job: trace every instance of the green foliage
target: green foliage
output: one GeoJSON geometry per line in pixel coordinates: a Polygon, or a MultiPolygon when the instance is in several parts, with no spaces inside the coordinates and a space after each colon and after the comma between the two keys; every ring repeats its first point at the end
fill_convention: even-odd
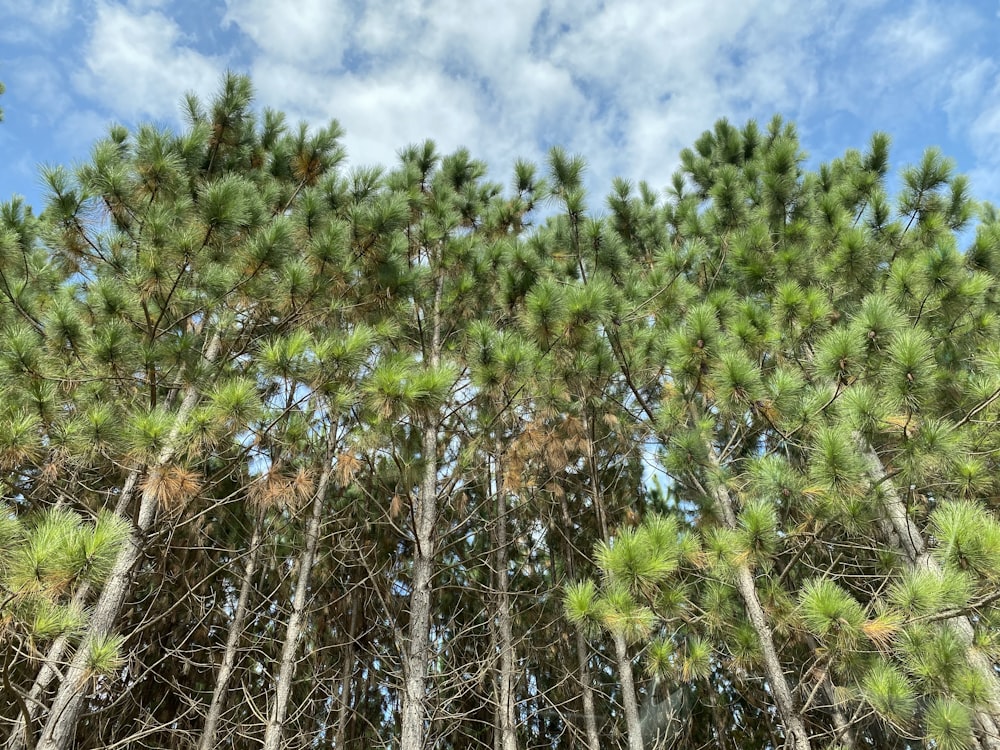
{"type": "Polygon", "coordinates": [[[969,579],[959,571],[949,571],[942,573],[931,570],[909,570],[902,574],[899,579],[892,584],[887,595],[888,601],[900,611],[908,616],[917,617],[927,615],[948,607],[961,606],[969,598],[969,579]]]}
{"type": "Polygon", "coordinates": [[[989,581],[996,581],[1000,574],[1000,560],[996,553],[1000,546],[1000,525],[995,518],[978,505],[964,501],[946,501],[934,510],[930,518],[930,527],[938,542],[936,553],[944,564],[960,571],[968,571],[989,581]]]}
{"type": "Polygon", "coordinates": [[[854,493],[861,484],[863,473],[863,466],[855,448],[856,443],[851,434],[844,428],[829,427],[820,429],[817,433],[813,451],[814,457],[810,467],[813,480],[833,493],[840,495],[854,493]]]}
{"type": "Polygon", "coordinates": [[[741,538],[739,548],[747,550],[755,565],[766,565],[777,548],[779,521],[775,506],[771,502],[761,499],[755,499],[747,503],[742,509],[739,516],[738,523],[741,538]]]}
{"type": "Polygon", "coordinates": [[[783,681],[815,747],[831,736],[844,747],[976,747],[995,703],[997,677],[981,665],[996,657],[1000,555],[998,444],[1000,213],[971,201],[969,184],[937,149],[903,170],[893,195],[888,135],[811,169],[791,123],[718,123],[684,151],[667,192],[619,178],[606,202],[586,194],[586,160],[555,147],[541,166],[518,161],[505,189],[465,150],[443,155],[431,140],[405,147],[394,166],[345,168],[340,127],[290,126],[282,112],[255,108],[249,79],[228,73],[214,99],[185,101],[186,129],[113,126],[80,167],[43,170],[49,205],[38,218],[17,199],[0,205],[0,549],[0,628],[14,692],[31,683],[47,643],[69,635],[88,691],[74,744],[97,747],[130,742],[121,727],[140,726],[149,747],[195,741],[231,635],[241,690],[225,688],[224,731],[258,744],[290,623],[297,627],[285,730],[346,746],[399,744],[395,710],[415,699],[397,686],[416,668],[426,744],[444,748],[492,746],[503,685],[512,690],[518,747],[554,747],[583,735],[581,692],[589,689],[600,731],[618,730],[628,689],[653,704],[676,694],[677,747],[770,747],[788,735],[789,708],[777,700],[783,681]],[[122,612],[87,627],[123,548],[137,554],[122,612]],[[645,660],[632,686],[614,684],[633,655],[645,660]],[[291,605],[301,571],[308,575],[302,607],[291,605]]]}
{"type": "Polygon", "coordinates": [[[595,584],[590,579],[572,584],[566,587],[563,601],[565,614],[568,620],[578,626],[582,627],[589,633],[596,632],[602,617],[602,610],[597,598],[597,592],[595,584]]]}
{"type": "Polygon", "coordinates": [[[92,638],[86,643],[87,653],[87,669],[91,676],[111,676],[122,666],[123,660],[121,653],[124,643],[124,638],[120,635],[112,635],[108,634],[92,638]]]}
{"type": "Polygon", "coordinates": [[[86,625],[87,615],[73,599],[73,593],[84,584],[101,585],[111,572],[115,560],[129,533],[127,521],[116,514],[103,510],[94,523],[87,522],[79,513],[56,506],[23,520],[15,516],[9,507],[0,506],[0,590],[3,594],[0,621],[7,623],[5,636],[17,640],[23,638],[37,644],[64,635],[78,635],[86,625]]]}
{"type": "Polygon", "coordinates": [[[904,674],[893,664],[879,660],[865,675],[862,684],[862,689],[865,700],[876,710],[881,717],[892,724],[905,726],[912,719],[917,703],[915,692],[904,674]]]}
{"type": "Polygon", "coordinates": [[[675,667],[676,651],[674,643],[670,640],[665,638],[657,638],[647,645],[645,663],[647,673],[652,677],[658,677],[662,678],[672,676],[675,667]]]}
{"type": "Polygon", "coordinates": [[[972,715],[969,709],[957,700],[945,697],[941,697],[934,700],[928,708],[925,717],[929,737],[940,750],[966,750],[974,746],[975,741],[972,735],[972,715]]]}
{"type": "Polygon", "coordinates": [[[647,526],[639,529],[624,529],[611,543],[599,542],[594,551],[595,560],[610,585],[622,585],[631,595],[649,597],[677,567],[677,556],[672,546],[676,541],[676,527],[661,519],[655,519],[651,528],[647,526]]]}
{"type": "Polygon", "coordinates": [[[737,413],[752,407],[763,398],[764,390],[761,377],[756,365],[741,350],[724,352],[720,357],[714,373],[716,398],[721,408],[737,413]]]}
{"type": "Polygon", "coordinates": [[[852,649],[857,647],[862,636],[862,627],[865,622],[865,612],[858,602],[832,580],[822,578],[808,580],[799,595],[801,615],[806,627],[823,642],[840,649],[852,649]]]}

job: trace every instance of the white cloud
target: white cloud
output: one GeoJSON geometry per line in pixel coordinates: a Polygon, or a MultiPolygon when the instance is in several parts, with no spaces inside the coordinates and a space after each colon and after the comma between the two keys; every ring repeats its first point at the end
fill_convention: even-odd
{"type": "Polygon", "coordinates": [[[856,34],[856,40],[843,39],[837,51],[844,64],[827,87],[828,97],[836,102],[836,106],[868,118],[888,116],[903,109],[912,112],[938,105],[947,94],[950,78],[963,67],[964,44],[969,34],[981,24],[975,13],[961,6],[919,2],[906,6],[899,12],[882,12],[873,23],[871,18],[852,19],[856,34]]]}
{"type": "Polygon", "coordinates": [[[949,35],[945,29],[930,22],[930,14],[926,6],[916,6],[908,17],[900,19],[893,19],[891,23],[886,24],[883,30],[882,42],[889,52],[897,61],[899,66],[908,67],[918,67],[939,57],[949,49],[949,35]]]}
{"type": "Polygon", "coordinates": [[[20,0],[0,0],[0,18],[7,17],[3,37],[9,36],[25,38],[32,30],[52,33],[65,29],[74,18],[72,0],[35,0],[31,3],[20,0]]]}
{"type": "Polygon", "coordinates": [[[83,108],[69,112],[56,124],[54,137],[70,151],[83,155],[87,154],[94,142],[107,134],[109,125],[107,117],[90,109],[83,108]]]}
{"type": "Polygon", "coordinates": [[[191,90],[203,95],[217,88],[223,66],[218,58],[207,56],[184,44],[184,37],[178,24],[163,13],[155,10],[138,11],[106,2],[98,2],[96,12],[84,50],[84,69],[74,78],[80,89],[96,99],[116,116],[125,118],[146,117],[177,119],[178,105],[184,93],[191,90]]]}
{"type": "MultiPolygon", "coordinates": [[[[676,166],[679,151],[723,115],[739,126],[751,115],[765,122],[776,111],[799,123],[808,147],[825,159],[853,141],[861,127],[896,129],[957,94],[968,60],[961,40],[976,25],[976,11],[939,7],[923,0],[899,9],[882,0],[862,0],[840,7],[816,0],[678,0],[654,5],[646,0],[520,0],[472,5],[458,0],[305,0],[283,5],[269,0],[226,0],[204,18],[221,18],[221,27],[197,29],[246,54],[261,102],[318,125],[335,116],[346,128],[351,163],[392,162],[397,148],[432,137],[445,152],[462,144],[489,163],[493,177],[505,179],[516,157],[542,160],[549,145],[560,144],[590,160],[588,179],[596,205],[617,173],[663,187],[676,166]]],[[[178,25],[177,5],[163,0],[98,0],[83,72],[74,80],[117,116],[175,116],[184,90],[215,91],[224,60],[201,53],[178,25]]],[[[989,161],[997,118],[980,97],[947,111],[953,132],[973,144],[981,158],[989,161]]],[[[991,90],[985,81],[969,83],[981,97],[991,90]]]]}
{"type": "Polygon", "coordinates": [[[309,70],[336,70],[340,68],[349,30],[352,25],[352,15],[346,3],[335,0],[298,0],[288,3],[279,3],[272,0],[226,0],[227,11],[224,17],[224,25],[235,25],[269,58],[275,61],[294,64],[309,70]]]}
{"type": "Polygon", "coordinates": [[[572,140],[583,143],[593,138],[592,127],[604,136],[597,142],[588,143],[584,153],[601,155],[593,174],[602,191],[617,172],[636,179],[647,179],[657,188],[666,184],[677,163],[677,153],[720,117],[727,116],[738,124],[755,113],[790,109],[814,93],[818,61],[808,64],[802,41],[822,23],[824,14],[808,4],[721,3],[677,2],[655,8],[637,1],[600,5],[581,11],[578,5],[565,5],[550,14],[544,36],[552,59],[572,75],[593,100],[602,102],[598,120],[569,133],[572,140]]]}
{"type": "Polygon", "coordinates": [[[408,51],[412,52],[411,44],[422,32],[425,25],[424,0],[371,0],[364,4],[364,9],[353,30],[353,41],[368,54],[385,58],[394,58],[404,56],[408,51]]]}
{"type": "MultiPolygon", "coordinates": [[[[533,27],[542,8],[541,0],[519,0],[499,6],[485,6],[474,14],[454,0],[368,2],[343,47],[361,63],[336,74],[324,73],[319,65],[298,63],[290,37],[259,46],[252,73],[261,99],[317,124],[335,116],[347,130],[346,142],[352,164],[393,162],[398,148],[432,138],[444,153],[465,145],[475,157],[487,160],[496,179],[506,179],[515,157],[539,158],[543,154],[535,145],[543,131],[556,143],[588,119],[590,105],[574,84],[570,72],[531,53],[533,27]]],[[[326,39],[337,33],[333,20],[313,17],[315,37],[326,39]]]]}
{"type": "Polygon", "coordinates": [[[432,136],[443,147],[464,144],[504,176],[516,157],[542,158],[548,145],[562,144],[589,157],[591,185],[603,194],[615,174],[622,173],[664,184],[675,166],[677,151],[724,114],[741,120],[754,111],[786,109],[815,94],[816,61],[809,66],[803,40],[822,26],[824,16],[814,4],[686,0],[658,6],[637,0],[612,3],[526,0],[471,6],[458,0],[373,0],[365,4],[352,27],[343,5],[298,5],[295,20],[278,22],[274,4],[255,0],[249,4],[228,2],[227,23],[237,25],[255,43],[254,76],[262,101],[273,102],[311,120],[335,115],[347,129],[352,162],[385,161],[404,144],[432,136]],[[331,72],[341,60],[350,62],[347,70],[331,72]]]}
{"type": "Polygon", "coordinates": [[[393,161],[395,151],[409,143],[434,139],[442,150],[449,151],[476,140],[481,120],[476,111],[468,106],[448,106],[448,102],[474,102],[474,95],[467,82],[433,71],[406,69],[389,69],[376,76],[356,76],[348,74],[333,80],[325,76],[304,72],[290,65],[270,62],[255,69],[253,76],[259,100],[286,111],[291,120],[303,119],[318,125],[335,118],[346,128],[350,161],[354,164],[388,163],[393,161]],[[293,79],[295,86],[287,85],[293,79]]]}
{"type": "Polygon", "coordinates": [[[533,29],[544,5],[540,0],[510,0],[500,3],[483,3],[470,13],[468,4],[462,0],[436,0],[425,7],[426,28],[414,41],[427,43],[438,57],[460,59],[479,75],[499,77],[530,55],[533,29]]]}

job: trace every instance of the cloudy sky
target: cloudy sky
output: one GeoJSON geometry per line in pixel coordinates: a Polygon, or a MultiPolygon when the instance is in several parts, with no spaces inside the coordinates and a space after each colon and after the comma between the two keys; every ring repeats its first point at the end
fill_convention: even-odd
{"type": "Polygon", "coordinates": [[[586,156],[595,209],[616,174],[665,187],[681,149],[722,116],[741,124],[751,117],[766,122],[776,111],[795,121],[814,164],[866,143],[871,130],[886,130],[894,137],[893,166],[914,162],[926,146],[938,145],[972,177],[975,195],[1000,204],[1000,1],[894,2],[887,0],[491,0],[122,0],[0,0],[0,77],[9,91],[0,101],[6,116],[0,127],[0,200],[19,192],[38,204],[37,164],[80,162],[109,123],[150,120],[180,128],[178,101],[186,90],[209,96],[227,67],[253,75],[259,105],[283,109],[293,118],[319,124],[336,117],[345,130],[351,164],[391,163],[398,148],[432,137],[445,152],[464,145],[489,163],[493,177],[506,181],[516,157],[540,160],[555,143],[586,156]]]}

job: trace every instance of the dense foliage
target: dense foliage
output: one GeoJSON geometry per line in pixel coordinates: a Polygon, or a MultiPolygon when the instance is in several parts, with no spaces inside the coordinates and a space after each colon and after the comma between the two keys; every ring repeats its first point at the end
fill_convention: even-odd
{"type": "Polygon", "coordinates": [[[395,167],[345,167],[340,127],[290,126],[280,112],[254,110],[249,80],[229,74],[213,102],[186,101],[186,130],[113,127],[81,167],[44,169],[49,201],[38,217],[17,198],[0,205],[0,605],[2,729],[9,750],[24,748],[544,748],[1000,748],[998,462],[1000,213],[969,198],[967,183],[937,150],[900,172],[895,196],[886,135],[809,172],[794,128],[777,117],[765,128],[718,123],[686,151],[666,193],[618,179],[604,205],[587,205],[583,159],[552,149],[543,168],[519,161],[506,188],[465,150],[442,156],[431,141],[402,149],[395,167]]]}

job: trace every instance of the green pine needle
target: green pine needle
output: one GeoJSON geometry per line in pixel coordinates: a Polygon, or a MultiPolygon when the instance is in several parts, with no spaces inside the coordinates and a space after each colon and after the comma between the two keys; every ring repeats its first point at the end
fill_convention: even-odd
{"type": "Polygon", "coordinates": [[[954,698],[940,697],[933,700],[925,713],[927,735],[940,750],[970,750],[977,745],[972,734],[972,712],[954,698]]]}
{"type": "Polygon", "coordinates": [[[866,620],[864,608],[853,597],[834,582],[826,578],[813,578],[806,583],[800,595],[799,602],[801,617],[807,628],[824,642],[829,642],[843,648],[853,648],[862,637],[862,627],[866,620]]]}
{"type": "Polygon", "coordinates": [[[111,676],[125,663],[121,653],[124,643],[124,637],[116,634],[106,634],[97,636],[89,640],[86,645],[87,651],[87,660],[86,667],[89,674],[93,676],[111,676]]]}
{"type": "Polygon", "coordinates": [[[913,716],[917,705],[916,694],[903,672],[893,664],[880,660],[867,673],[862,682],[862,692],[866,701],[871,705],[882,718],[893,724],[906,725],[913,716]]]}

